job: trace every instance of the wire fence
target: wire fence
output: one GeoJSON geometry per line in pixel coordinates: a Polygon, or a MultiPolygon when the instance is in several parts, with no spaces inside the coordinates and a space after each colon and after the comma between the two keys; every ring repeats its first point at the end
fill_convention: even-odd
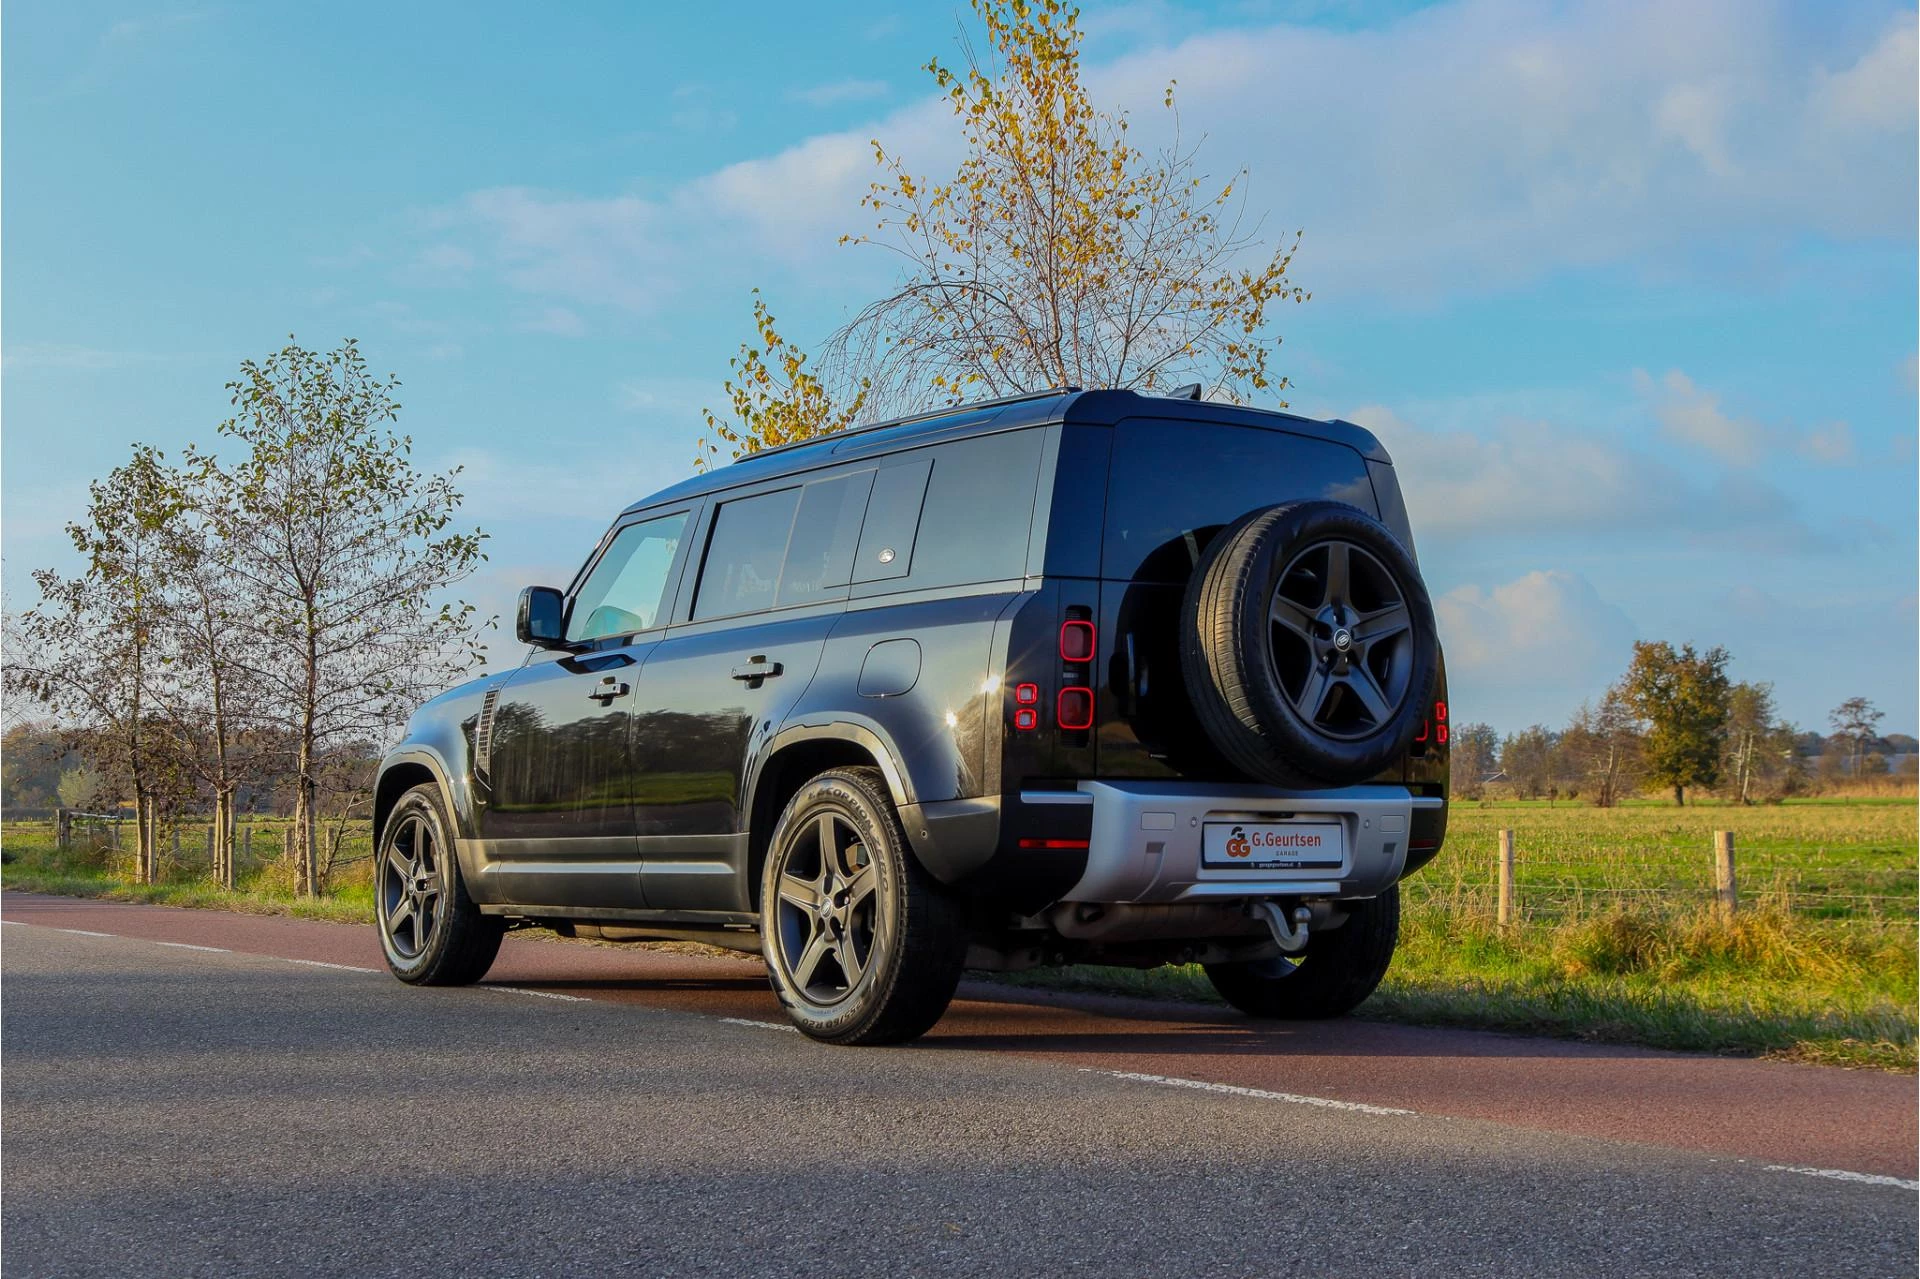
{"type": "Polygon", "coordinates": [[[1547,837],[1530,847],[1527,830],[1505,829],[1451,837],[1435,864],[1405,880],[1402,892],[1409,905],[1429,905],[1463,913],[1492,915],[1509,924],[1553,924],[1626,909],[1663,913],[1763,908],[1807,920],[1884,922],[1920,920],[1920,873],[1911,847],[1887,846],[1799,847],[1765,843],[1751,850],[1742,848],[1736,832],[1709,832],[1716,837],[1698,840],[1696,851],[1681,852],[1667,839],[1656,845],[1614,845],[1575,850],[1547,837]]]}
{"type": "MultiPolygon", "coordinates": [[[[48,820],[7,819],[7,835],[32,840],[103,869],[130,873],[137,839],[133,812],[88,812],[63,809],[48,820]]],[[[214,873],[214,825],[205,814],[179,814],[161,819],[158,832],[157,879],[172,880],[211,877],[214,873]]],[[[289,856],[294,824],[287,818],[241,815],[236,824],[233,858],[236,879],[243,882],[290,868],[289,856]]],[[[371,832],[364,820],[340,826],[323,822],[319,829],[321,860],[335,886],[367,876],[373,854],[371,832]]]]}

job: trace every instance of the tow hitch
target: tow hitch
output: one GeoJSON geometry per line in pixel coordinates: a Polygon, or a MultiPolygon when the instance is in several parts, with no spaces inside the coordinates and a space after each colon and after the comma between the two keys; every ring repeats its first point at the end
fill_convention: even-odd
{"type": "Polygon", "coordinates": [[[1307,906],[1294,906],[1289,916],[1275,900],[1259,900],[1249,904],[1249,912],[1266,924],[1282,953],[1298,954],[1305,950],[1308,940],[1311,911],[1307,906]]]}

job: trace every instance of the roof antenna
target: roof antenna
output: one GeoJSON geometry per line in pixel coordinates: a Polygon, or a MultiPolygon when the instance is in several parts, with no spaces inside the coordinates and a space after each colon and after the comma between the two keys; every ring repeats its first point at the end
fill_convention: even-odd
{"type": "Polygon", "coordinates": [[[1175,389],[1169,394],[1168,398],[1200,401],[1203,397],[1203,387],[1201,383],[1196,382],[1183,385],[1175,389]]]}

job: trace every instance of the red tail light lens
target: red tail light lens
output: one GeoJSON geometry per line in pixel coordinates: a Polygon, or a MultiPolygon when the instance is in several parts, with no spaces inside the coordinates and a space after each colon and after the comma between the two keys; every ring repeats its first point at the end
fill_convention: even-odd
{"type": "Polygon", "coordinates": [[[1062,624],[1059,645],[1061,658],[1068,662],[1087,662],[1093,659],[1096,649],[1096,635],[1094,626],[1090,621],[1070,620],[1062,624]]]}
{"type": "Polygon", "coordinates": [[[1037,706],[1039,699],[1039,692],[1037,684],[1031,683],[1021,683],[1016,686],[1015,693],[1016,704],[1020,706],[1037,706]]]}
{"type": "Polygon", "coordinates": [[[1091,728],[1093,721],[1093,694],[1091,689],[1086,687],[1069,687],[1061,690],[1057,700],[1057,721],[1061,730],[1080,731],[1091,728]]]}
{"type": "Polygon", "coordinates": [[[1017,730],[1024,731],[1032,731],[1037,725],[1038,719],[1036,710],[1030,709],[1021,709],[1016,711],[1014,722],[1017,730]]]}

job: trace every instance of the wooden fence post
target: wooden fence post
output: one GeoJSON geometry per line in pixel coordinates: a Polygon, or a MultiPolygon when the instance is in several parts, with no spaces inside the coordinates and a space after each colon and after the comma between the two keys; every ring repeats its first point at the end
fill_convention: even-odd
{"type": "Polygon", "coordinates": [[[1733,831],[1714,831],[1715,894],[1717,910],[1727,919],[1733,918],[1737,911],[1737,885],[1733,831]]]}
{"type": "Polygon", "coordinates": [[[244,830],[243,849],[245,858],[251,863],[253,855],[252,847],[253,835],[253,827],[250,821],[244,830]]]}
{"type": "Polygon", "coordinates": [[[71,847],[72,815],[69,809],[63,807],[56,810],[56,842],[58,850],[66,851],[71,847]]]}
{"type": "Polygon", "coordinates": [[[1515,904],[1514,880],[1515,864],[1514,830],[1502,828],[1499,833],[1497,922],[1502,927],[1510,926],[1514,922],[1515,904]]]}

